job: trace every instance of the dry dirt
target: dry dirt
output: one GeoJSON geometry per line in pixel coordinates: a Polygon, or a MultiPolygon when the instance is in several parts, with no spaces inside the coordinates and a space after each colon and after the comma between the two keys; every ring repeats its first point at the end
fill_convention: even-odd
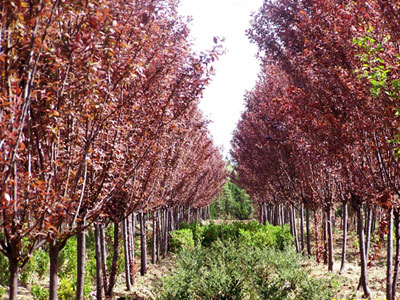
{"type": "MultiPolygon", "coordinates": [[[[339,272],[341,265],[342,239],[342,233],[340,230],[338,234],[334,234],[335,238],[334,245],[334,264],[333,273],[339,282],[339,292],[336,296],[336,299],[363,299],[363,293],[361,288],[358,292],[357,290],[360,274],[360,260],[358,246],[355,232],[350,231],[347,243],[346,260],[344,272],[341,276],[339,272]]],[[[367,270],[367,278],[369,287],[371,291],[370,299],[377,300],[379,299],[384,300],[386,296],[385,292],[386,286],[386,252],[383,248],[379,256],[373,260],[367,270]]],[[[311,276],[318,278],[330,275],[327,265],[321,264],[317,264],[314,259],[304,261],[304,265],[310,272],[311,276]]],[[[375,244],[371,242],[372,252],[375,244]]],[[[400,293],[399,289],[396,293],[400,293]]]]}

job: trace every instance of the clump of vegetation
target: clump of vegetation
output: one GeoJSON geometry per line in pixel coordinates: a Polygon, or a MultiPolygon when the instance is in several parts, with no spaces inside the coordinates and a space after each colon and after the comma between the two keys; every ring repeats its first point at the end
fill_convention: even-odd
{"type": "Polygon", "coordinates": [[[231,181],[227,181],[224,186],[221,194],[215,199],[210,208],[211,216],[212,219],[234,219],[245,220],[250,218],[254,211],[252,204],[252,200],[245,190],[241,188],[231,181]]]}
{"type": "Polygon", "coordinates": [[[201,245],[205,247],[208,247],[218,240],[228,241],[240,239],[242,243],[252,246],[255,242],[259,246],[268,246],[275,247],[282,250],[293,241],[289,228],[285,225],[283,228],[266,224],[268,225],[263,225],[256,221],[252,221],[247,223],[235,222],[228,224],[217,224],[211,223],[207,225],[201,225],[198,221],[190,224],[183,223],[181,227],[182,229],[175,232],[178,232],[189,229],[191,230],[196,245],[201,245]]]}
{"type": "MultiPolygon", "coordinates": [[[[332,299],[334,294],[335,282],[331,280],[318,280],[311,278],[300,266],[301,257],[297,254],[291,245],[292,240],[287,228],[277,227],[269,225],[261,225],[256,222],[251,222],[247,224],[238,223],[218,225],[212,224],[203,226],[201,238],[194,249],[183,247],[178,256],[178,266],[174,273],[165,280],[158,300],[171,299],[299,299],[332,299]]],[[[190,224],[185,227],[197,229],[199,225],[190,224]]]]}

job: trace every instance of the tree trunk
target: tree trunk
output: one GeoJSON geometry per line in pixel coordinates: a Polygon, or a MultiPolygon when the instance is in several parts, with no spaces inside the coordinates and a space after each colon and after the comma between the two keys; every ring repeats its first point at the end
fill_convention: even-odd
{"type": "Polygon", "coordinates": [[[141,266],[140,270],[141,276],[144,276],[146,272],[147,268],[147,254],[146,235],[146,226],[145,213],[141,212],[140,213],[139,217],[140,219],[140,229],[141,235],[140,233],[141,240],[140,238],[141,250],[141,266]]]}
{"type": "Polygon", "coordinates": [[[372,210],[371,208],[367,208],[367,218],[365,224],[366,222],[366,243],[365,250],[367,263],[368,265],[369,253],[370,240],[371,232],[371,228],[372,214],[372,210]]]}
{"type": "MultiPolygon", "coordinates": [[[[152,244],[152,264],[155,264],[156,262],[156,257],[157,239],[157,224],[156,226],[157,211],[155,211],[153,215],[152,228],[152,235],[153,239],[152,244]]],[[[179,218],[179,213],[178,215],[178,220],[179,218]]]]}
{"type": "Polygon", "coordinates": [[[96,300],[102,300],[102,287],[103,289],[102,282],[103,277],[102,273],[102,269],[101,250],[101,246],[100,227],[101,225],[96,223],[94,226],[95,247],[95,251],[96,267],[96,300]]]}
{"type": "Polygon", "coordinates": [[[160,223],[160,211],[157,211],[156,226],[156,260],[159,261],[160,257],[161,238],[160,223]]]}
{"type": "Polygon", "coordinates": [[[9,282],[8,281],[9,287],[9,300],[17,300],[18,279],[18,273],[19,271],[17,258],[16,251],[15,247],[11,246],[8,254],[8,258],[9,282]]]}
{"type": "Polygon", "coordinates": [[[119,253],[119,224],[118,222],[115,222],[114,225],[113,247],[113,257],[108,287],[106,295],[107,298],[112,298],[113,296],[113,289],[116,282],[117,269],[117,265],[119,253]]]}
{"type": "Polygon", "coordinates": [[[296,252],[298,253],[300,252],[298,239],[297,232],[296,224],[295,209],[294,205],[292,205],[290,211],[290,221],[293,232],[293,236],[295,240],[296,252]]]}
{"type": "Polygon", "coordinates": [[[305,247],[304,230],[304,205],[302,201],[300,211],[300,222],[301,240],[301,250],[303,257],[305,254],[305,250],[304,252],[305,247]]]}
{"type": "Polygon", "coordinates": [[[134,281],[135,267],[135,250],[136,220],[136,214],[132,213],[128,219],[128,232],[129,250],[129,254],[130,260],[129,264],[130,268],[131,283],[132,285],[134,281]]]}
{"type": "Polygon", "coordinates": [[[274,207],[274,219],[273,224],[274,226],[278,226],[279,224],[279,207],[280,206],[276,205],[274,207]]]}
{"type": "Polygon", "coordinates": [[[319,263],[320,263],[320,258],[321,260],[320,254],[321,256],[319,244],[318,226],[318,215],[317,211],[314,211],[314,226],[315,244],[315,254],[316,262],[319,263]]]}
{"type": "Polygon", "coordinates": [[[398,279],[399,272],[400,256],[400,246],[399,227],[399,212],[397,208],[394,213],[395,219],[394,223],[395,229],[396,249],[395,261],[394,270],[393,280],[392,291],[392,295],[393,299],[396,299],[396,290],[398,279]]]}
{"type": "Polygon", "coordinates": [[[347,204],[345,201],[343,204],[342,214],[343,224],[343,240],[341,260],[341,266],[339,274],[343,274],[344,270],[346,257],[347,239],[347,235],[348,219],[348,213],[347,204]]]}
{"type": "Polygon", "coordinates": [[[58,277],[59,263],[59,251],[60,253],[59,244],[55,241],[51,241],[49,245],[50,270],[50,277],[49,296],[49,300],[57,300],[58,277]]]}
{"type": "Polygon", "coordinates": [[[166,209],[164,209],[164,225],[162,229],[163,237],[163,257],[166,257],[168,250],[168,222],[169,224],[168,215],[168,210],[166,209]]]}
{"type": "Polygon", "coordinates": [[[131,261],[130,257],[129,246],[129,241],[128,228],[127,230],[128,224],[127,225],[129,216],[122,221],[123,229],[122,227],[123,235],[124,248],[125,266],[125,279],[127,291],[131,291],[132,286],[131,285],[130,265],[130,261],[131,261]]]}
{"type": "Polygon", "coordinates": [[[333,250],[334,252],[333,245],[333,241],[332,222],[332,210],[331,205],[328,205],[327,210],[327,223],[328,243],[328,270],[332,272],[333,272],[333,250]]]}
{"type": "Polygon", "coordinates": [[[386,296],[387,300],[393,300],[393,296],[392,294],[393,290],[392,283],[392,276],[393,254],[393,209],[392,206],[389,210],[388,215],[389,213],[388,231],[387,236],[388,234],[387,243],[387,269],[386,296]]]}
{"type": "MultiPolygon", "coordinates": [[[[84,296],[85,271],[86,246],[86,234],[85,230],[84,230],[77,234],[77,279],[76,296],[76,300],[83,300],[84,296]]],[[[81,225],[85,225],[85,221],[83,221],[81,225]]]]}
{"type": "Polygon", "coordinates": [[[328,264],[328,238],[327,221],[327,217],[325,212],[323,211],[322,211],[323,229],[323,256],[324,264],[328,264]]]}
{"type": "Polygon", "coordinates": [[[100,237],[101,257],[101,266],[102,270],[104,294],[106,295],[107,294],[108,284],[107,276],[106,261],[107,256],[105,243],[105,229],[103,224],[99,224],[100,237]]]}
{"type": "Polygon", "coordinates": [[[310,211],[309,207],[306,207],[306,226],[307,244],[307,251],[308,257],[311,257],[311,240],[310,223],[310,211]]]}
{"type": "Polygon", "coordinates": [[[365,251],[364,231],[363,224],[363,218],[362,205],[358,204],[357,209],[358,226],[359,244],[360,250],[361,264],[361,268],[360,285],[363,289],[364,293],[364,297],[368,298],[370,295],[370,290],[367,283],[367,267],[365,251]]]}

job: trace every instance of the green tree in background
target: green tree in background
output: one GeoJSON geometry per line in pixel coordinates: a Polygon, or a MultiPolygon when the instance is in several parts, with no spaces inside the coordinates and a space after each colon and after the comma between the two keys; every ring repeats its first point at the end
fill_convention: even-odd
{"type": "Polygon", "coordinates": [[[216,198],[211,206],[211,217],[214,219],[223,218],[238,219],[240,220],[249,219],[253,212],[252,200],[245,190],[230,181],[227,181],[224,186],[223,190],[220,195],[216,198]]]}

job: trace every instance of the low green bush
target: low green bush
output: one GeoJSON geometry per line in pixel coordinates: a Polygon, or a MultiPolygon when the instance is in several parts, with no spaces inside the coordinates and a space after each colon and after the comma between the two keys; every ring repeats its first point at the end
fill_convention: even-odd
{"type": "Polygon", "coordinates": [[[192,232],[195,245],[200,245],[203,238],[203,235],[205,227],[200,222],[196,221],[196,222],[189,223],[183,222],[180,227],[182,229],[190,229],[192,232]]]}
{"type": "Polygon", "coordinates": [[[281,250],[293,242],[288,226],[280,227],[282,226],[263,225],[255,221],[252,221],[247,223],[235,222],[228,224],[217,224],[211,223],[207,225],[201,225],[198,221],[190,224],[183,223],[181,227],[182,229],[174,232],[178,231],[191,229],[195,245],[200,245],[204,247],[209,247],[218,240],[227,241],[238,240],[250,246],[266,246],[275,247],[281,250]]]}
{"type": "Polygon", "coordinates": [[[9,274],[8,267],[8,260],[6,256],[1,253],[0,254],[0,270],[2,270],[0,273],[0,285],[6,286],[8,283],[9,274]]]}
{"type": "Polygon", "coordinates": [[[191,250],[185,248],[179,253],[178,266],[174,273],[164,281],[158,300],[173,299],[177,300],[192,299],[249,299],[253,300],[270,299],[276,300],[295,299],[303,300],[316,299],[332,299],[333,294],[332,282],[328,281],[312,279],[306,272],[302,270],[299,263],[300,259],[291,246],[282,251],[278,251],[275,247],[265,247],[251,246],[233,241],[224,241],[218,240],[209,247],[197,247],[191,250]]]}
{"type": "Polygon", "coordinates": [[[169,246],[171,251],[173,252],[177,252],[185,248],[192,249],[194,249],[193,248],[195,244],[192,231],[189,229],[182,229],[180,230],[174,231],[170,233],[170,241],[169,246]]]}
{"type": "Polygon", "coordinates": [[[6,292],[6,288],[1,286],[0,287],[0,298],[2,299],[6,292]]]}
{"type": "Polygon", "coordinates": [[[49,293],[49,291],[43,288],[38,284],[36,284],[31,287],[31,293],[34,299],[37,300],[44,300],[48,299],[49,293]]]}

